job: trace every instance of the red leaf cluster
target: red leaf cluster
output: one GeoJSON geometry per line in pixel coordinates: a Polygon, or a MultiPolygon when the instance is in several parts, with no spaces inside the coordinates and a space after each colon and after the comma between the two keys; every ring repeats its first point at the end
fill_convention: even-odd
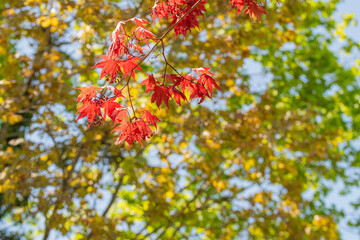
{"type": "Polygon", "coordinates": [[[153,91],[151,98],[151,102],[155,102],[159,109],[163,102],[169,109],[169,99],[173,98],[176,103],[181,107],[181,100],[189,102],[186,96],[186,92],[190,93],[189,99],[190,101],[196,98],[200,98],[199,104],[203,102],[206,97],[212,98],[213,92],[213,86],[219,90],[220,90],[219,86],[215,79],[211,76],[214,74],[209,71],[210,67],[208,68],[203,67],[192,69],[198,76],[196,78],[194,74],[183,75],[167,74],[166,78],[172,85],[165,85],[164,82],[158,81],[154,78],[153,74],[149,75],[141,84],[146,86],[146,93],[153,91]]]}
{"type": "MultiPolygon", "coordinates": [[[[229,5],[233,6],[231,7],[233,8],[237,8],[237,15],[239,15],[243,9],[245,9],[244,13],[247,14],[249,14],[250,18],[254,20],[255,22],[255,18],[259,21],[257,22],[261,22],[261,15],[267,14],[267,13],[264,8],[260,3],[257,3],[260,1],[252,0],[230,0],[229,5]]],[[[265,5],[266,1],[266,0],[264,2],[265,5]]]]}
{"type": "Polygon", "coordinates": [[[107,55],[101,55],[102,60],[92,67],[95,68],[101,68],[100,79],[107,77],[106,81],[107,80],[111,83],[118,82],[117,79],[120,76],[126,77],[130,76],[135,80],[135,70],[142,70],[136,61],[140,58],[144,56],[142,45],[138,45],[142,42],[146,43],[149,47],[149,40],[154,40],[155,35],[143,26],[150,23],[146,21],[141,19],[133,18],[126,21],[120,21],[108,41],[111,40],[107,55]],[[134,28],[132,32],[132,36],[128,35],[126,31],[125,26],[127,22],[133,22],[134,28]]]}
{"type": "MultiPolygon", "coordinates": [[[[160,3],[156,3],[152,9],[152,17],[154,21],[158,18],[160,20],[165,17],[167,20],[171,19],[172,21],[169,27],[173,25],[191,9],[194,4],[196,4],[197,0],[166,0],[160,3]]],[[[181,33],[185,38],[187,31],[191,32],[191,28],[199,27],[197,17],[203,16],[206,11],[204,5],[208,1],[202,0],[198,5],[177,24],[174,29],[175,35],[175,39],[181,33]]]]}
{"type": "Polygon", "coordinates": [[[107,116],[115,120],[118,109],[124,109],[118,102],[114,102],[119,98],[124,98],[120,90],[112,86],[107,88],[112,93],[113,97],[109,98],[104,96],[104,95],[100,89],[105,90],[99,87],[91,86],[88,87],[84,87],[80,88],[81,92],[76,100],[82,105],[78,107],[78,110],[76,114],[79,113],[79,115],[76,122],[80,119],[87,117],[89,122],[89,126],[92,124],[96,125],[104,121],[107,116]]]}
{"type": "Polygon", "coordinates": [[[153,131],[151,130],[149,126],[150,124],[155,126],[156,128],[156,121],[160,121],[157,117],[146,110],[144,110],[144,113],[142,117],[134,121],[130,122],[123,121],[118,127],[114,128],[112,132],[120,132],[120,135],[117,142],[119,142],[123,140],[127,142],[131,148],[132,145],[135,140],[141,144],[142,144],[142,142],[153,135],[153,131]]]}

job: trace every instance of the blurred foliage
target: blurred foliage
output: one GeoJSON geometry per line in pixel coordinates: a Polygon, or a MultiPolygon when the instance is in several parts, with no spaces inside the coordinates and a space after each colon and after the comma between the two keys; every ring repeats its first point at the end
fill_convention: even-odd
{"type": "MultiPolygon", "coordinates": [[[[99,75],[91,68],[105,47],[104,43],[118,21],[136,16],[146,18],[153,1],[79,0],[14,0],[0,2],[0,217],[5,226],[11,226],[17,233],[2,231],[0,238],[17,239],[23,235],[27,238],[57,239],[62,235],[67,239],[228,239],[340,239],[338,221],[344,217],[344,212],[337,206],[326,204],[326,199],[336,183],[343,183],[345,195],[359,188],[360,159],[359,148],[360,119],[359,70],[360,60],[341,62],[341,57],[359,52],[359,44],[345,34],[346,27],[354,22],[353,15],[345,15],[342,22],[335,22],[333,15],[339,0],[319,1],[292,0],[266,6],[268,13],[261,24],[252,22],[247,17],[228,10],[226,1],[214,0],[207,3],[208,12],[200,23],[200,31],[194,31],[186,40],[170,36],[165,42],[169,60],[180,70],[187,71],[189,67],[212,66],[223,90],[202,107],[195,103],[179,108],[173,104],[168,111],[156,110],[145,96],[143,87],[137,88],[135,106],[151,108],[162,121],[155,137],[142,147],[138,144],[130,150],[126,144],[115,145],[116,139],[107,125],[88,128],[84,122],[75,125],[77,87],[96,82],[99,75]]],[[[157,73],[163,66],[148,59],[144,65],[146,71],[157,73]]],[[[167,25],[156,23],[153,29],[156,34],[164,31],[167,25]]],[[[354,210],[360,206],[360,199],[353,199],[354,210]]],[[[359,227],[359,219],[353,218],[351,226],[359,227]]]]}

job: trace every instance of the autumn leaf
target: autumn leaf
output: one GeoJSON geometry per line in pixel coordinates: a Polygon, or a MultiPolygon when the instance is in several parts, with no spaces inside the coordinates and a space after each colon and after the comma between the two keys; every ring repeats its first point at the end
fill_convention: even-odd
{"type": "Polygon", "coordinates": [[[123,62],[122,63],[121,65],[123,69],[124,75],[126,78],[127,76],[127,75],[131,74],[131,76],[135,81],[135,70],[142,70],[140,66],[138,66],[138,64],[133,61],[137,60],[137,58],[135,57],[131,58],[130,58],[123,62]]]}
{"type": "Polygon", "coordinates": [[[153,75],[154,74],[145,74],[149,77],[147,78],[141,82],[141,85],[145,85],[146,87],[146,93],[150,92],[148,91],[153,91],[156,84],[156,81],[153,75]]]}
{"type": "Polygon", "coordinates": [[[117,72],[120,72],[121,74],[121,61],[119,60],[115,60],[110,58],[106,55],[102,55],[100,56],[103,60],[99,62],[94,66],[91,68],[102,68],[100,79],[101,79],[109,75],[112,80],[111,82],[114,82],[117,76],[117,72]]]}
{"type": "Polygon", "coordinates": [[[210,67],[201,67],[199,68],[193,68],[192,70],[196,72],[199,76],[203,74],[211,75],[215,75],[211,72],[207,70],[209,70],[212,68],[210,67]]]}
{"type": "Polygon", "coordinates": [[[114,122],[114,124],[119,123],[125,121],[127,121],[128,116],[128,112],[126,108],[121,108],[123,109],[118,109],[114,110],[111,116],[111,117],[114,122]]]}
{"type": "Polygon", "coordinates": [[[111,117],[112,116],[115,109],[121,107],[119,103],[113,101],[117,99],[117,97],[113,97],[108,100],[102,103],[101,106],[104,110],[103,119],[105,120],[107,116],[111,117]]]}
{"type": "Polygon", "coordinates": [[[152,130],[149,127],[143,120],[144,119],[139,119],[134,122],[123,122],[117,127],[112,130],[112,132],[120,132],[120,135],[117,141],[118,143],[123,140],[124,140],[128,143],[130,148],[131,148],[132,145],[134,141],[138,141],[141,145],[143,140],[147,139],[145,138],[150,138],[153,134],[152,130]]]}
{"type": "Polygon", "coordinates": [[[156,123],[156,121],[160,121],[156,116],[152,114],[148,111],[147,110],[143,110],[144,112],[144,114],[143,119],[147,121],[153,125],[157,128],[156,123]]]}
{"type": "Polygon", "coordinates": [[[81,90],[81,92],[76,100],[81,102],[85,102],[90,100],[95,97],[96,97],[97,93],[96,89],[97,90],[102,88],[98,87],[92,85],[88,87],[85,87],[77,88],[81,90]]]}
{"type": "Polygon", "coordinates": [[[190,100],[192,100],[196,98],[199,98],[200,100],[198,104],[200,104],[205,100],[205,96],[206,97],[212,98],[211,97],[206,89],[203,84],[199,83],[191,83],[189,86],[188,90],[190,93],[190,100]]]}
{"type": "Polygon", "coordinates": [[[134,31],[134,34],[137,40],[139,41],[143,40],[149,47],[149,39],[153,40],[154,38],[154,34],[149,31],[146,29],[141,27],[137,27],[134,31]]]}
{"type": "Polygon", "coordinates": [[[204,75],[201,75],[201,81],[203,82],[210,94],[210,96],[212,96],[213,86],[219,90],[220,90],[219,86],[215,79],[210,76],[206,74],[202,74],[204,75]]]}
{"type": "Polygon", "coordinates": [[[163,101],[165,103],[167,107],[169,107],[168,104],[169,99],[171,96],[166,86],[159,86],[155,85],[154,89],[154,93],[152,94],[151,101],[152,103],[156,101],[156,103],[158,107],[159,108],[163,101]]]}
{"type": "Polygon", "coordinates": [[[187,99],[185,95],[180,91],[174,87],[171,87],[169,90],[170,93],[173,97],[176,103],[180,106],[181,106],[181,99],[185,101],[187,101],[187,99]]]}
{"type": "Polygon", "coordinates": [[[89,122],[89,127],[94,120],[95,122],[96,116],[100,115],[101,117],[101,112],[100,108],[97,103],[91,102],[92,101],[87,101],[80,107],[76,114],[80,113],[79,114],[79,115],[76,121],[76,122],[80,119],[87,117],[87,118],[89,122]]]}
{"type": "Polygon", "coordinates": [[[147,21],[142,19],[136,18],[132,18],[127,21],[133,21],[136,25],[145,29],[146,29],[144,25],[142,24],[149,24],[151,23],[147,21]]]}
{"type": "Polygon", "coordinates": [[[261,15],[263,14],[267,14],[263,7],[259,5],[254,3],[255,4],[249,4],[249,5],[245,11],[245,14],[249,14],[250,18],[252,18],[253,21],[255,21],[255,17],[257,19],[260,24],[261,22],[261,15]]]}

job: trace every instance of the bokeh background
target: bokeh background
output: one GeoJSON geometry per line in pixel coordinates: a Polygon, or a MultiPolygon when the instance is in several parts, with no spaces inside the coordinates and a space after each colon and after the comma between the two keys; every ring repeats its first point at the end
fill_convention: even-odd
{"type": "MultiPolygon", "coordinates": [[[[159,110],[153,106],[140,83],[144,76],[133,83],[135,106],[150,109],[161,119],[155,136],[142,146],[137,144],[131,149],[124,143],[116,144],[116,135],[112,133],[109,124],[88,128],[85,120],[75,123],[77,87],[104,84],[95,70],[91,68],[106,49],[105,42],[119,20],[135,17],[150,19],[148,12],[155,1],[43,0],[0,1],[0,239],[272,239],[360,239],[360,197],[359,184],[360,162],[360,87],[359,76],[360,2],[356,0],[297,0],[281,1],[280,5],[268,2],[266,8],[268,15],[262,18],[262,23],[253,22],[243,14],[236,16],[236,10],[230,11],[226,1],[210,0],[206,6],[208,12],[200,21],[199,30],[195,30],[185,39],[170,34],[165,43],[169,61],[180,71],[186,73],[193,67],[211,66],[222,90],[214,95],[213,101],[207,101],[200,105],[194,102],[181,108],[172,103],[169,110],[159,110]]],[[[154,55],[140,66],[148,73],[159,73],[164,66],[154,55]]],[[[162,33],[168,24],[155,22],[150,29],[157,34],[162,33]]]]}

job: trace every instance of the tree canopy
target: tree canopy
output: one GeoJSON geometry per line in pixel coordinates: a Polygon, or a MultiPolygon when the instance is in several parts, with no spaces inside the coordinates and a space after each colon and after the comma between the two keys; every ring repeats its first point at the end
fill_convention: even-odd
{"type": "MultiPolygon", "coordinates": [[[[206,14],[198,19],[199,28],[187,33],[185,38],[172,32],[163,41],[167,61],[183,72],[190,72],[192,67],[210,66],[221,91],[213,91],[212,100],[206,100],[199,106],[196,101],[179,106],[173,101],[169,101],[169,108],[158,108],[140,83],[148,77],[145,73],[161,74],[166,62],[153,59],[162,52],[162,48],[156,49],[140,66],[144,73],[139,72],[137,81],[129,81],[134,107],[148,110],[159,118],[157,129],[151,139],[132,145],[131,150],[127,143],[116,144],[119,133],[112,133],[113,125],[107,121],[97,126],[89,126],[84,118],[76,123],[78,107],[75,101],[79,94],[77,88],[103,84],[98,72],[92,68],[106,50],[105,43],[120,20],[136,17],[153,21],[148,9],[154,5],[154,1],[80,0],[53,1],[41,0],[13,0],[0,3],[0,221],[5,224],[0,229],[0,239],[58,239],[60,235],[67,239],[340,239],[338,222],[346,216],[338,206],[327,205],[326,199],[336,182],[344,183],[344,195],[359,187],[360,159],[359,149],[360,119],[359,58],[342,62],[341,55],[352,55],[359,51],[359,43],[345,34],[347,25],[355,24],[353,15],[345,15],[341,22],[334,20],[334,13],[340,1],[294,0],[269,2],[263,5],[268,14],[261,17],[261,23],[252,21],[247,15],[230,9],[228,1],[213,0],[205,3],[206,14]]],[[[169,24],[157,21],[150,26],[153,33],[160,35],[169,24]]],[[[354,215],[349,225],[358,229],[360,219],[354,215]]],[[[360,206],[360,199],[353,199],[354,210],[360,206]]]]}

